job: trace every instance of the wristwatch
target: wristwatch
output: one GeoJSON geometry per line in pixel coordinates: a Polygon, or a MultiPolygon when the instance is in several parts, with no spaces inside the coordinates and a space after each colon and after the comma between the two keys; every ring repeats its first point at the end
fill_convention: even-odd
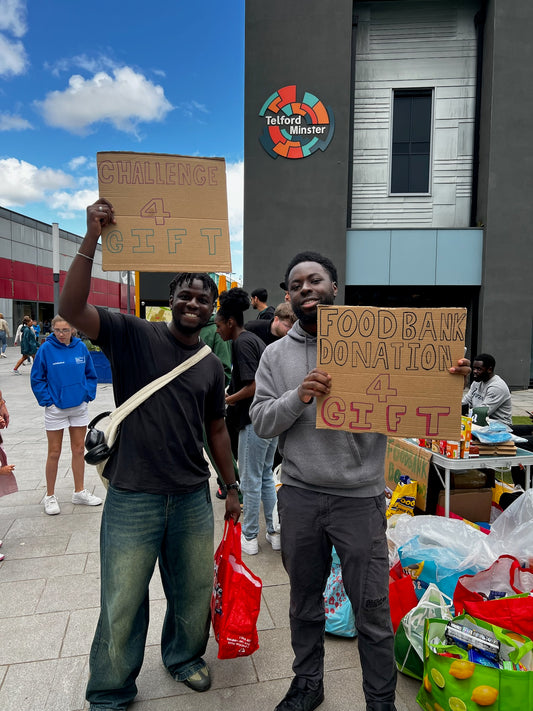
{"type": "Polygon", "coordinates": [[[227,491],[231,490],[235,490],[239,493],[241,489],[240,488],[239,482],[235,482],[233,483],[224,485],[227,491]]]}

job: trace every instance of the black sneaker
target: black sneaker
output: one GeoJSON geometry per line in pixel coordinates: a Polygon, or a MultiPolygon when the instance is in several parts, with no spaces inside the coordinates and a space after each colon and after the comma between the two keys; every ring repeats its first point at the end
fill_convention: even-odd
{"type": "Polygon", "coordinates": [[[219,487],[216,492],[216,498],[223,500],[226,499],[227,495],[227,491],[221,487],[219,487]]]}
{"type": "Polygon", "coordinates": [[[282,701],[275,707],[275,711],[312,711],[318,707],[324,700],[324,690],[322,682],[318,682],[314,685],[306,679],[295,677],[292,682],[288,692],[282,701]]]}
{"type": "Polygon", "coordinates": [[[197,692],[203,692],[208,690],[212,684],[208,667],[204,664],[200,669],[182,681],[185,685],[197,692]]]}

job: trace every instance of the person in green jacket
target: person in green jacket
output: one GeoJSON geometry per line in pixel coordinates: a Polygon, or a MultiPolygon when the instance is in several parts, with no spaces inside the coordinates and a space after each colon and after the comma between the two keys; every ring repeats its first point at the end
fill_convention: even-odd
{"type": "MultiPolygon", "coordinates": [[[[207,324],[201,329],[200,334],[201,339],[207,344],[223,364],[224,369],[226,388],[230,382],[232,369],[231,360],[231,342],[226,342],[218,335],[215,322],[214,312],[207,324]]],[[[215,496],[220,499],[225,499],[227,494],[223,481],[212,457],[208,445],[204,431],[204,447],[208,455],[210,461],[217,475],[218,489],[215,496]]],[[[236,481],[239,481],[238,467],[236,462],[235,453],[233,453],[233,464],[236,481]]],[[[233,452],[234,452],[234,434],[228,426],[233,452]]],[[[242,504],[242,495],[239,490],[239,498],[242,504]]]]}

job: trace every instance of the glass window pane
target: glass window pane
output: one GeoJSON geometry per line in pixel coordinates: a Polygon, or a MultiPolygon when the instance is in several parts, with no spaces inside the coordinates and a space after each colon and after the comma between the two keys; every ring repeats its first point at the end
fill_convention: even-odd
{"type": "Polygon", "coordinates": [[[409,192],[422,193],[428,192],[429,170],[429,155],[411,155],[409,165],[409,192]]]}
{"type": "Polygon", "coordinates": [[[429,185],[432,95],[431,90],[394,91],[393,114],[393,135],[391,165],[391,193],[428,193],[429,185]]]}
{"type": "Polygon", "coordinates": [[[392,167],[391,188],[391,192],[396,193],[404,193],[409,192],[409,156],[405,155],[398,155],[394,157],[392,167]]]}
{"type": "Polygon", "coordinates": [[[428,142],[430,138],[431,110],[431,96],[417,96],[412,98],[411,125],[411,132],[410,136],[412,142],[428,142]]]}
{"type": "Polygon", "coordinates": [[[406,96],[399,96],[395,97],[393,113],[394,118],[393,123],[393,142],[410,142],[411,106],[411,98],[406,96]]]}

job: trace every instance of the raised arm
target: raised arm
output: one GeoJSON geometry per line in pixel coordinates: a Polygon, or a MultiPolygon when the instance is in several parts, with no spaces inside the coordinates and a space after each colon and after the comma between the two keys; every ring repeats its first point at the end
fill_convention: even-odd
{"type": "Polygon", "coordinates": [[[66,321],[84,333],[91,339],[95,339],[99,336],[100,320],[98,312],[95,307],[87,303],[90,289],[92,266],[97,243],[103,228],[109,224],[115,223],[113,206],[105,199],[101,198],[87,208],[87,233],[68,271],[59,301],[59,312],[66,321]]]}

